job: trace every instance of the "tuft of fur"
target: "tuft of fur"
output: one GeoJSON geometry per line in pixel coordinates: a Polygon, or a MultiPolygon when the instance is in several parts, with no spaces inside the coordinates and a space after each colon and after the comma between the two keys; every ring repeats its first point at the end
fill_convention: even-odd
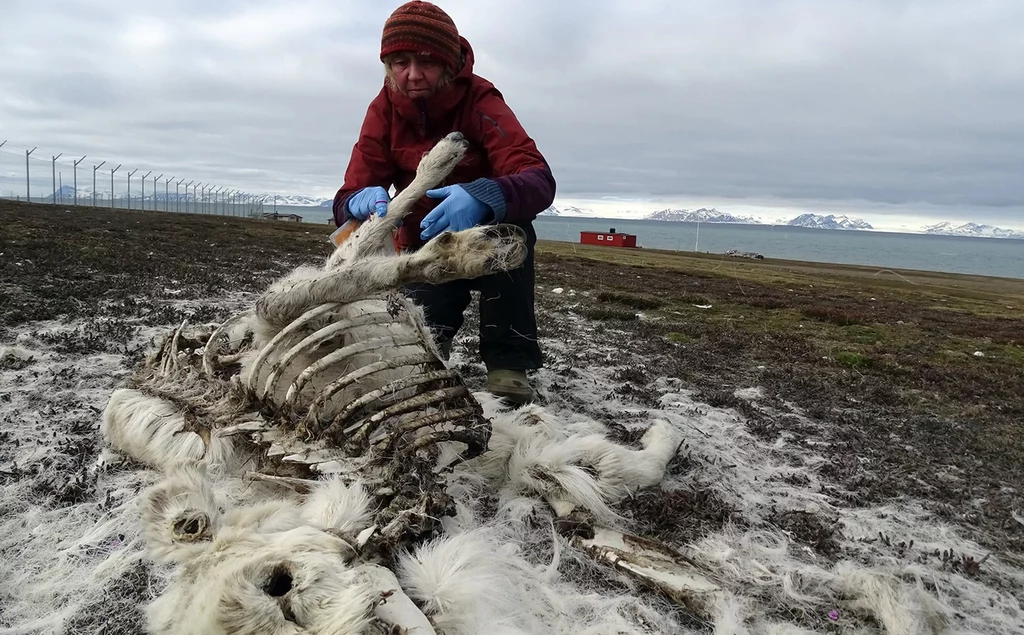
{"type": "Polygon", "coordinates": [[[326,529],[333,529],[349,534],[355,534],[372,524],[372,501],[363,484],[359,482],[347,485],[341,477],[335,476],[318,483],[309,495],[302,508],[303,519],[312,525],[326,529]]]}
{"type": "Polygon", "coordinates": [[[530,404],[513,411],[506,408],[492,395],[478,392],[475,397],[483,404],[485,415],[492,419],[492,433],[487,453],[468,462],[466,467],[507,491],[528,494],[581,507],[605,522],[614,522],[617,516],[610,505],[633,490],[654,485],[663,478],[667,464],[676,453],[681,442],[681,435],[667,421],[655,421],[642,438],[642,450],[632,450],[610,440],[604,427],[593,421],[578,423],[571,429],[539,405],[530,404]]]}

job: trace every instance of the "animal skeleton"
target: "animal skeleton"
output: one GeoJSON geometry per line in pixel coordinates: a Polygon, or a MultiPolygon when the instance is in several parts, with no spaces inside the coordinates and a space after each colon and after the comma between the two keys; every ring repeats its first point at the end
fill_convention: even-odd
{"type": "Polygon", "coordinates": [[[438,537],[459,511],[455,494],[485,483],[510,488],[547,501],[577,545],[700,609],[703,594],[716,592],[714,585],[688,573],[686,564],[665,548],[593,524],[615,517],[608,504],[633,488],[657,483],[682,440],[669,424],[657,421],[643,438],[643,449],[632,450],[609,441],[599,428],[570,429],[536,405],[510,411],[486,393],[471,394],[461,377],[442,361],[421,310],[398,291],[407,283],[471,278],[516,268],[525,259],[525,233],[513,225],[485,226],[439,236],[413,254],[394,254],[391,234],[423,194],[442,180],[461,159],[468,145],[460,134],[452,132],[423,157],[413,183],[392,200],[384,217],[369,219],[319,267],[301,266],[270,286],[251,309],[214,326],[179,325],[107,404],[101,430],[108,445],[164,473],[164,479],[145,493],[141,517],[153,559],[178,566],[172,585],[147,609],[152,632],[179,635],[190,633],[314,634],[379,632],[434,633],[447,619],[442,601],[421,595],[414,604],[393,572],[407,551],[438,537]],[[214,493],[213,478],[238,476],[291,495],[226,509],[214,493]]]}

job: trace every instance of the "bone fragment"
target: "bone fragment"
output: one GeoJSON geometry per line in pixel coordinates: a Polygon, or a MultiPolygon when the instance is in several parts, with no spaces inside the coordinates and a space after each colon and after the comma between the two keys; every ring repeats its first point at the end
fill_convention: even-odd
{"type": "Polygon", "coordinates": [[[685,606],[699,617],[711,620],[716,598],[721,589],[701,573],[684,556],[657,542],[611,529],[597,527],[592,538],[574,537],[571,542],[595,557],[636,578],[656,586],[669,597],[685,606]]]}
{"type": "Polygon", "coordinates": [[[374,610],[375,616],[390,628],[389,632],[400,633],[404,635],[435,635],[435,631],[429,620],[403,591],[393,573],[387,569],[377,565],[368,564],[357,567],[357,578],[372,585],[379,593],[379,599],[374,610]]]}

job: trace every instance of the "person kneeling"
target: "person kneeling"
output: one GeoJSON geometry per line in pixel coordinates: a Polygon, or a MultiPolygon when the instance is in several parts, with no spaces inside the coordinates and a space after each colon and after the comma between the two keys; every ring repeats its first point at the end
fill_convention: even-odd
{"type": "Polygon", "coordinates": [[[430,2],[414,1],[399,6],[384,23],[380,55],[385,68],[384,86],[369,105],[342,184],[333,201],[335,225],[385,213],[392,185],[399,192],[411,183],[421,157],[449,132],[460,131],[470,143],[469,150],[443,186],[430,191],[404,220],[395,237],[397,249],[412,252],[444,231],[458,231],[489,223],[512,223],[522,228],[527,234],[528,257],[518,269],[473,280],[459,280],[440,285],[412,285],[406,293],[421,306],[447,360],[453,339],[460,329],[474,289],[480,291],[480,355],[489,372],[486,390],[520,404],[534,399],[526,371],[542,367],[542,356],[538,341],[534,301],[534,249],[537,237],[531,222],[554,202],[555,182],[548,163],[495,86],[474,72],[474,51],[448,14],[430,2]]]}

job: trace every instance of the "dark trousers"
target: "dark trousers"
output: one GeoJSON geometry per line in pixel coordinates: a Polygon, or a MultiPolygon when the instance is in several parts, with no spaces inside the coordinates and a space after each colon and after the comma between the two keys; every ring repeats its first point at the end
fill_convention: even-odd
{"type": "Polygon", "coordinates": [[[534,301],[534,250],[537,236],[531,222],[518,225],[527,233],[527,257],[521,266],[515,270],[492,274],[471,280],[456,280],[438,285],[420,283],[408,286],[405,291],[414,302],[423,307],[427,322],[434,331],[439,344],[453,339],[463,324],[465,311],[469,304],[472,290],[480,291],[479,314],[480,356],[488,370],[502,369],[517,370],[536,369],[542,367],[542,357],[538,342],[534,301]]]}

